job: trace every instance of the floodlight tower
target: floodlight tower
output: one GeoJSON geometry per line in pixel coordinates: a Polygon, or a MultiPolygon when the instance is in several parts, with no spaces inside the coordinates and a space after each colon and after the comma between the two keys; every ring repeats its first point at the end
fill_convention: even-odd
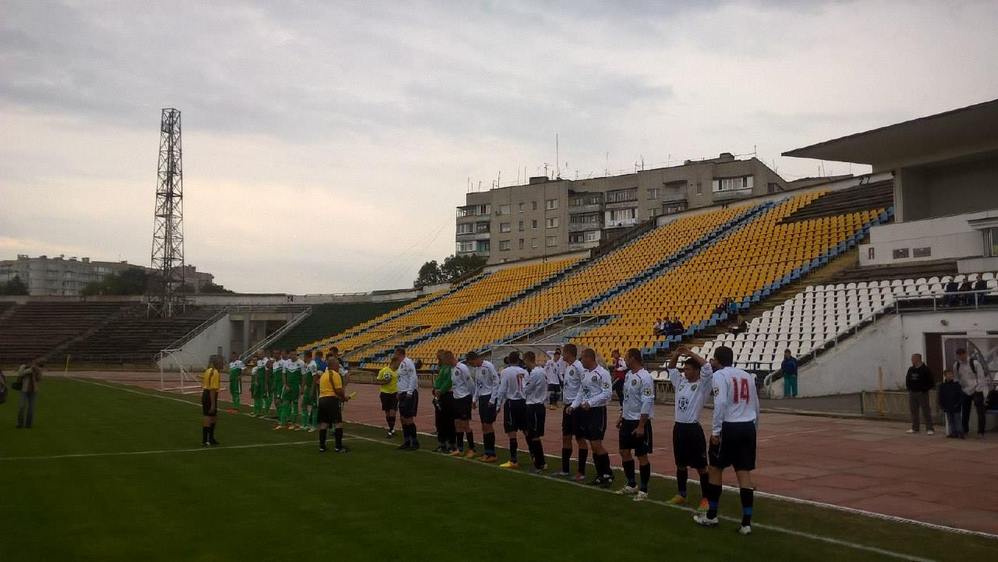
{"type": "Polygon", "coordinates": [[[183,185],[181,127],[181,112],[174,108],[163,108],[161,114],[160,141],[151,261],[151,267],[159,277],[155,282],[150,301],[152,313],[164,317],[170,317],[182,311],[184,306],[183,290],[185,271],[183,237],[183,185]]]}

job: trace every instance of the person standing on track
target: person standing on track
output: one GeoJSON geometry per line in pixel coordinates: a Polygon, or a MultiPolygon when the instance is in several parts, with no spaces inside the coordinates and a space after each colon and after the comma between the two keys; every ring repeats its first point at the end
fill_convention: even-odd
{"type": "Polygon", "coordinates": [[[270,394],[271,404],[272,402],[275,417],[279,420],[280,416],[282,402],[281,402],[284,384],[284,375],[286,359],[286,352],[275,350],[271,361],[270,394]]]}
{"type": "Polygon", "coordinates": [[[302,373],[302,390],[301,413],[299,421],[299,425],[309,432],[315,432],[315,426],[312,419],[317,416],[317,378],[320,374],[317,364],[314,359],[311,351],[306,351],[304,355],[304,367],[302,373]]]}
{"type": "Polygon", "coordinates": [[[209,360],[209,365],[202,374],[202,395],[201,399],[203,419],[202,428],[202,447],[219,446],[219,442],[215,439],[215,429],[217,421],[218,405],[218,398],[221,382],[222,357],[212,356],[209,360]]]}
{"type": "Polygon", "coordinates": [[[418,409],[418,376],[416,367],[412,360],[406,356],[406,348],[398,347],[395,351],[394,359],[399,362],[398,375],[399,412],[402,421],[404,442],[398,449],[407,450],[419,450],[419,444],[415,419],[418,409]]]}
{"type": "Polygon", "coordinates": [[[397,370],[399,366],[399,362],[397,358],[393,357],[388,365],[382,368],[377,375],[377,380],[380,384],[379,393],[381,408],[385,415],[387,430],[386,437],[390,439],[394,437],[395,431],[396,418],[398,407],[398,375],[397,370]]]}
{"type": "Polygon", "coordinates": [[[527,351],[524,355],[524,368],[529,372],[524,382],[523,392],[526,402],[526,420],[525,435],[528,445],[528,449],[534,461],[534,473],[541,473],[548,469],[541,439],[545,432],[547,389],[547,376],[544,368],[536,365],[536,357],[534,351],[527,351]]]}
{"type": "Polygon", "coordinates": [[[568,411],[578,416],[579,436],[588,441],[593,454],[593,462],[597,475],[589,485],[606,487],[612,486],[613,474],[610,464],[609,455],[602,443],[607,425],[607,406],[612,396],[612,382],[610,373],[597,363],[595,351],[590,348],[585,348],[581,355],[582,370],[580,374],[581,386],[568,411]]]}
{"type": "Polygon", "coordinates": [[[553,353],[552,358],[547,361],[544,368],[546,377],[549,404],[548,409],[552,410],[556,410],[562,383],[562,377],[564,373],[564,364],[561,359],[561,350],[557,347],[553,353]]]}
{"type": "Polygon", "coordinates": [[[251,389],[252,408],[250,417],[263,416],[263,406],[266,394],[266,359],[260,351],[256,352],[252,363],[251,378],[251,389]]]}
{"type": "Polygon", "coordinates": [[[711,364],[714,369],[712,384],[714,403],[712,430],[708,452],[709,475],[708,492],[708,510],[706,514],[699,513],[694,516],[694,521],[699,525],[712,527],[718,525],[717,511],[722,489],[723,470],[729,466],[734,468],[739,485],[743,516],[739,533],[743,535],[752,534],[751,521],[753,513],[754,491],[751,475],[756,463],[756,433],[760,407],[755,380],[755,376],[733,366],[734,351],[725,345],[715,349],[711,364]]]}
{"type": "Polygon", "coordinates": [[[475,381],[468,366],[462,362],[458,362],[453,352],[446,350],[444,354],[444,359],[451,367],[452,414],[457,448],[449,454],[453,456],[464,456],[468,458],[474,458],[476,454],[473,432],[470,423],[476,389],[475,381]],[[465,441],[467,441],[467,450],[465,450],[465,441]]]}
{"type": "Polygon", "coordinates": [[[680,346],[673,352],[668,364],[668,373],[675,395],[673,439],[673,448],[676,470],[678,493],[668,502],[674,505],[683,505],[687,503],[687,486],[690,468],[696,470],[699,475],[701,490],[701,499],[698,510],[705,513],[708,508],[707,491],[709,487],[706,440],[699,419],[703,406],[712,389],[713,370],[709,362],[694,353],[684,346],[680,346]],[[676,369],[680,355],[686,357],[682,372],[676,369]]]}
{"type": "Polygon", "coordinates": [[[491,400],[498,411],[502,411],[504,415],[504,430],[508,438],[510,459],[505,463],[501,464],[500,468],[519,468],[518,459],[518,445],[517,432],[526,430],[526,403],[523,391],[524,380],[529,373],[520,365],[520,357],[518,352],[514,351],[507,356],[507,366],[501,371],[499,385],[491,400]]]}
{"type": "Polygon", "coordinates": [[[475,383],[475,394],[473,400],[473,407],[477,407],[482,428],[483,448],[483,455],[478,459],[483,462],[490,463],[497,461],[496,453],[494,423],[497,417],[495,405],[491,401],[492,395],[496,392],[499,382],[499,376],[493,364],[485,360],[474,351],[470,351],[466,355],[465,363],[472,367],[475,383]]]}
{"type": "Polygon", "coordinates": [[[621,356],[619,350],[614,349],[611,353],[611,360],[608,366],[612,376],[612,389],[617,398],[619,404],[623,399],[623,389],[624,379],[628,370],[626,362],[621,356]]]}
{"type": "Polygon", "coordinates": [[[565,364],[563,380],[563,393],[564,406],[562,418],[562,464],[561,471],[554,476],[570,477],[570,461],[572,453],[572,439],[576,440],[578,447],[578,469],[574,481],[583,482],[586,477],[586,465],[589,452],[587,443],[581,436],[578,422],[580,415],[572,410],[570,406],[577,396],[581,385],[581,374],[583,370],[583,365],[577,358],[577,346],[570,343],[563,346],[562,355],[565,364]]]}
{"type": "Polygon", "coordinates": [[[242,376],[246,366],[239,358],[237,353],[234,351],[230,353],[229,372],[229,386],[232,408],[234,412],[238,413],[241,406],[241,400],[242,376]]]}
{"type": "Polygon", "coordinates": [[[435,422],[438,444],[434,452],[450,453],[456,449],[453,413],[452,372],[453,367],[445,360],[445,350],[437,350],[436,358],[437,362],[437,375],[434,380],[433,387],[435,422]]]}
{"type": "Polygon", "coordinates": [[[627,350],[625,358],[628,369],[623,382],[620,418],[617,423],[619,442],[619,449],[627,485],[617,492],[622,495],[634,495],[634,501],[642,501],[648,499],[648,486],[651,474],[651,467],[648,457],[653,447],[652,420],[654,416],[655,389],[653,380],[643,364],[640,350],[633,348],[627,350]],[[635,479],[635,463],[633,456],[637,456],[640,473],[640,486],[635,479]]]}
{"type": "Polygon", "coordinates": [[[327,368],[319,378],[318,420],[319,424],[319,452],[326,452],[326,446],[329,426],[334,426],[335,453],[347,453],[348,449],[343,446],[343,427],[342,406],[349,399],[345,392],[342,377],[339,371],[340,367],[337,357],[329,357],[327,368]]]}
{"type": "Polygon", "coordinates": [[[19,400],[16,427],[30,429],[33,424],[35,407],[38,390],[45,362],[41,359],[36,359],[29,365],[22,365],[17,371],[13,388],[19,391],[19,400]]]}

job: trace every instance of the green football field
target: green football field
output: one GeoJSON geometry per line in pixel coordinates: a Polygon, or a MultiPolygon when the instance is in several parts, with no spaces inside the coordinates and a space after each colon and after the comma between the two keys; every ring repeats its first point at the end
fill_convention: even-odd
{"type": "MultiPolygon", "coordinates": [[[[673,480],[653,478],[650,502],[642,503],[574,483],[431,453],[398,451],[377,427],[347,426],[349,454],[317,453],[316,434],[271,430],[272,423],[242,416],[222,414],[216,434],[222,447],[200,448],[200,411],[193,396],[179,397],[129,387],[73,380],[48,379],[39,396],[37,426],[30,430],[14,430],[16,400],[0,406],[0,512],[3,516],[0,561],[41,560],[312,560],[322,558],[385,560],[473,559],[477,560],[652,559],[746,560],[987,559],[996,552],[997,541],[803,505],[758,498],[753,536],[737,535],[738,493],[726,492],[721,513],[729,517],[716,529],[698,528],[691,520],[691,512],[663,503],[676,492],[673,480]]],[[[695,485],[690,496],[700,497],[695,485]]]]}

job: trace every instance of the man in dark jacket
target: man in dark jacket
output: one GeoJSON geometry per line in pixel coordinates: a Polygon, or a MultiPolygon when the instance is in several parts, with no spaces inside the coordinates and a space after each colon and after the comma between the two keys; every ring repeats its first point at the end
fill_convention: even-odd
{"type": "Polygon", "coordinates": [[[938,390],[938,403],[940,408],[945,414],[948,431],[947,438],[966,438],[962,430],[961,413],[963,398],[963,393],[960,384],[955,380],[953,371],[947,368],[943,373],[943,380],[938,390]]]}
{"type": "Polygon", "coordinates": [[[933,376],[927,365],[923,362],[921,354],[912,354],[912,366],[907,370],[906,381],[906,386],[909,392],[909,402],[912,424],[907,433],[911,434],[920,432],[919,419],[919,410],[921,410],[925,423],[928,435],[934,435],[929,398],[929,392],[934,386],[933,376]]]}

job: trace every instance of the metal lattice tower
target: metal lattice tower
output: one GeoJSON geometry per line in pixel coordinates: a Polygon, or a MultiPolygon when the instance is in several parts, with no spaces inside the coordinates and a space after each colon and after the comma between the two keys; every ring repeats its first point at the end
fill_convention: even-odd
{"type": "Polygon", "coordinates": [[[159,278],[154,281],[150,302],[153,313],[167,318],[183,310],[184,302],[183,292],[185,271],[183,235],[183,179],[181,133],[181,112],[173,108],[163,108],[161,118],[161,128],[151,261],[151,268],[156,271],[159,278]]]}

